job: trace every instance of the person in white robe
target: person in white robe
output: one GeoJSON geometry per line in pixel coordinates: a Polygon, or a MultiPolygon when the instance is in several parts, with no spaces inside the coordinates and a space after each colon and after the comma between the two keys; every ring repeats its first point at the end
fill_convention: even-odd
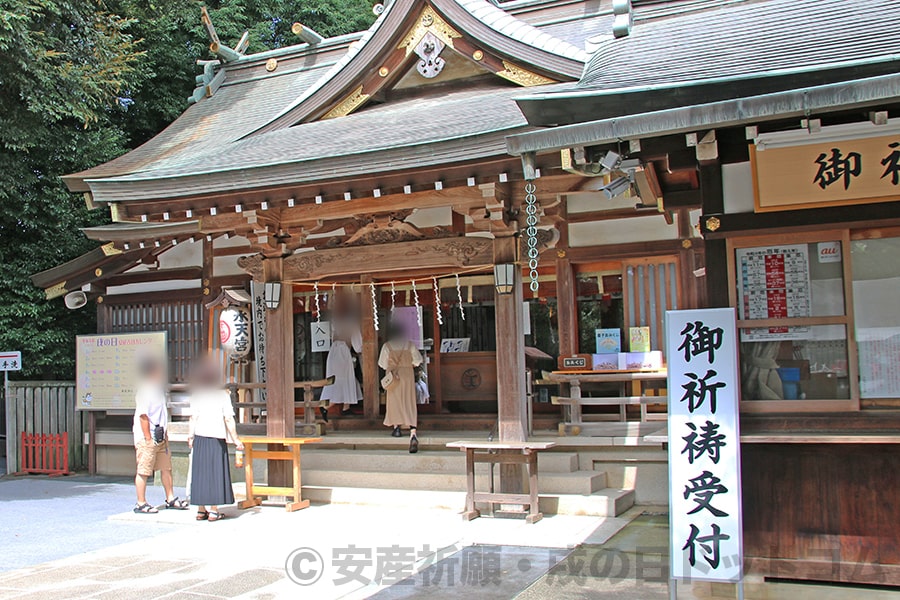
{"type": "MultiPolygon", "coordinates": [[[[359,325],[349,319],[345,319],[334,323],[332,344],[326,359],[326,377],[335,377],[334,383],[324,387],[320,399],[336,405],[344,405],[340,414],[345,415],[351,414],[353,406],[360,402],[363,397],[362,389],[355,373],[355,365],[353,353],[359,354],[362,350],[362,337],[359,325]]],[[[327,409],[323,406],[320,410],[325,421],[327,422],[327,409]]]]}

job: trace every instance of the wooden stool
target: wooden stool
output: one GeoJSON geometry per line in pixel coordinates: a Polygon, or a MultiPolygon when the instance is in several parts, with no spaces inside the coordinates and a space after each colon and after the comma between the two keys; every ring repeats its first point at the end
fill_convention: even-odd
{"type": "Polygon", "coordinates": [[[555,446],[555,442],[495,442],[473,441],[457,441],[446,444],[448,448],[457,448],[466,452],[466,468],[467,484],[466,507],[463,516],[464,520],[471,520],[480,516],[480,512],[475,507],[476,502],[520,504],[529,505],[529,513],[526,517],[526,522],[535,523],[543,518],[539,508],[537,455],[539,451],[548,449],[555,446]],[[475,466],[477,462],[507,464],[524,464],[528,466],[529,489],[527,494],[475,492],[475,466]],[[493,453],[498,450],[502,453],[493,453]]]}
{"type": "Polygon", "coordinates": [[[300,453],[302,445],[322,441],[322,438],[280,438],[258,437],[241,437],[240,441],[244,444],[244,465],[246,488],[246,499],[238,503],[238,508],[244,509],[260,505],[263,499],[257,496],[284,496],[294,499],[285,505],[286,511],[291,512],[306,508],[310,504],[309,500],[301,500],[301,460],[300,453]],[[262,458],[272,460],[283,460],[292,461],[293,469],[293,487],[264,486],[255,486],[253,480],[253,458],[262,458]],[[287,450],[254,450],[254,444],[281,445],[287,450]]]}

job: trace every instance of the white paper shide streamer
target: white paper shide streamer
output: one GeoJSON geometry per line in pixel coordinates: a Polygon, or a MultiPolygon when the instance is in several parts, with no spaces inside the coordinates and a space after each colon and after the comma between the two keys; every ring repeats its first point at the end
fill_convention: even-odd
{"type": "Polygon", "coordinates": [[[417,323],[420,327],[422,324],[422,320],[420,308],[419,298],[415,280],[411,281],[414,300],[414,304],[416,309],[417,323]]]}
{"type": "Polygon", "coordinates": [[[455,281],[458,300],[458,304],[461,317],[462,320],[465,321],[466,317],[464,308],[459,275],[455,273],[455,281]]]}
{"type": "Polygon", "coordinates": [[[319,322],[321,321],[321,312],[319,292],[318,282],[314,282],[314,299],[315,305],[316,321],[319,322]]]}
{"type": "Polygon", "coordinates": [[[443,325],[443,319],[439,286],[438,280],[435,276],[433,279],[434,291],[435,305],[436,317],[439,325],[443,325]]]}
{"type": "Polygon", "coordinates": [[[373,318],[374,330],[377,331],[379,330],[379,325],[378,310],[376,298],[376,288],[374,283],[370,283],[370,288],[372,304],[373,312],[373,318]]]}

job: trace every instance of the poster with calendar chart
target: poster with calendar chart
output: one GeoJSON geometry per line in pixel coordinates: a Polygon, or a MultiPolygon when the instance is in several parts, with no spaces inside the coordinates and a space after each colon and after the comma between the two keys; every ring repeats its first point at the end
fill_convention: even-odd
{"type": "MultiPolygon", "coordinates": [[[[735,252],[738,272],[740,320],[801,318],[811,316],[811,302],[808,246],[804,244],[739,249],[735,252]]],[[[809,333],[809,327],[769,327],[763,328],[741,329],[741,341],[753,342],[804,339],[809,333]]]]}

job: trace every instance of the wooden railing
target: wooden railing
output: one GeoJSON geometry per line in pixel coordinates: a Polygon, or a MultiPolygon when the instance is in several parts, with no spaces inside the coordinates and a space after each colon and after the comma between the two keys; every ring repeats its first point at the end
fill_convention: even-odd
{"type": "Polygon", "coordinates": [[[21,433],[38,434],[51,434],[68,433],[68,443],[69,471],[85,467],[87,459],[87,451],[83,441],[88,422],[87,413],[76,411],[75,390],[75,382],[21,381],[11,382],[9,384],[9,394],[5,400],[7,467],[7,473],[15,473],[20,469],[21,463],[20,451],[21,433]]]}

